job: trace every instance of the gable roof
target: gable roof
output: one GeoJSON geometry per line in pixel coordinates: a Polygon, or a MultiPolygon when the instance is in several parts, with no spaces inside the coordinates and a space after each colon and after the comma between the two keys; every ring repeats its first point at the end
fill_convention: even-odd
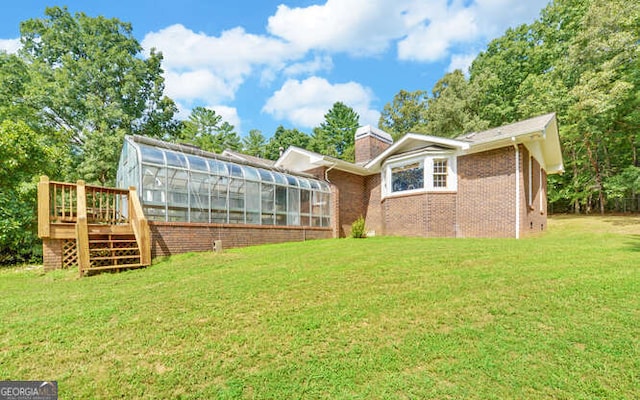
{"type": "Polygon", "coordinates": [[[286,169],[292,171],[306,171],[314,168],[323,167],[333,168],[363,176],[378,173],[386,160],[400,156],[422,153],[443,154],[441,153],[470,154],[520,144],[524,145],[545,171],[549,174],[560,173],[564,171],[556,116],[554,112],[488,130],[466,134],[453,139],[413,133],[408,133],[376,157],[364,165],[359,165],[293,146],[289,147],[275,163],[273,167],[286,169]]]}
{"type": "Polygon", "coordinates": [[[514,123],[479,132],[469,133],[456,138],[470,144],[469,153],[489,150],[515,144],[523,144],[548,174],[562,173],[564,169],[560,144],[556,113],[550,113],[514,123]]]}

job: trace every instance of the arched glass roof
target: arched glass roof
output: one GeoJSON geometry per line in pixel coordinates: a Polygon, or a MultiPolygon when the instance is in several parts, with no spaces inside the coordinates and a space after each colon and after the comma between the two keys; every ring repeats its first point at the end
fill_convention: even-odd
{"type": "Polygon", "coordinates": [[[330,188],[327,182],[287,173],[263,166],[246,164],[188,147],[137,136],[126,136],[118,169],[118,187],[136,186],[146,215],[150,220],[221,223],[237,223],[267,225],[293,225],[329,227],[331,223],[330,188]]]}

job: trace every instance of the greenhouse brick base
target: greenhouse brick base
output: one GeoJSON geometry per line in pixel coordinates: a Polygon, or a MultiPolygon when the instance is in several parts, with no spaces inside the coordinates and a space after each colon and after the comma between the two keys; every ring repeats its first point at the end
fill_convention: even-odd
{"type": "Polygon", "coordinates": [[[331,228],[285,226],[281,227],[253,225],[214,224],[171,222],[150,222],[152,254],[153,258],[194,251],[213,251],[216,240],[221,248],[232,248],[263,244],[287,242],[329,238],[333,237],[331,228]]]}

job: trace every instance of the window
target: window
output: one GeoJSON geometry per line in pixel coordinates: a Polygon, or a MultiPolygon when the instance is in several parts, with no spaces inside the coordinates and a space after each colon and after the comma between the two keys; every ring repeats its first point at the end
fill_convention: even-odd
{"type": "Polygon", "coordinates": [[[409,164],[392,168],[391,171],[391,184],[392,192],[397,192],[410,190],[423,189],[424,187],[424,168],[421,162],[416,162],[409,164]]]}
{"type": "Polygon", "coordinates": [[[448,169],[447,167],[448,163],[446,159],[433,160],[433,188],[447,188],[447,183],[448,169]]]}

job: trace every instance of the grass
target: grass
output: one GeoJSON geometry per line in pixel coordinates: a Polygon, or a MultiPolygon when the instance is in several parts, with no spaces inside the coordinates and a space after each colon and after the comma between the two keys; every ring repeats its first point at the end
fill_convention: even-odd
{"type": "Polygon", "coordinates": [[[432,239],[385,237],[314,241],[229,250],[222,254],[185,254],[164,260],[147,269],[78,279],[76,271],[57,271],[45,274],[38,268],[3,269],[0,276],[0,380],[58,380],[61,398],[244,398],[271,399],[298,398],[393,399],[437,398],[498,399],[632,399],[640,397],[640,219],[627,217],[552,218],[544,235],[517,241],[506,239],[432,239]]]}

